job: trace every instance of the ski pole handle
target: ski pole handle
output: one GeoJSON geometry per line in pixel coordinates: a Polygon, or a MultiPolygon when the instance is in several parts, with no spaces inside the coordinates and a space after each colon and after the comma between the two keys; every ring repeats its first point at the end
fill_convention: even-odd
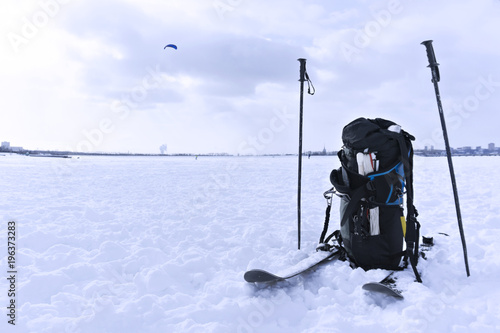
{"type": "Polygon", "coordinates": [[[440,81],[440,76],[438,66],[440,65],[437,62],[432,44],[433,40],[426,40],[428,41],[423,41],[421,44],[425,46],[429,63],[428,67],[430,67],[432,71],[434,77],[432,78],[435,79],[437,83],[438,82],[440,81]]]}
{"type": "Polygon", "coordinates": [[[440,65],[437,63],[434,51],[432,44],[433,40],[426,40],[428,41],[424,41],[420,44],[425,45],[427,53],[427,55],[429,63],[429,67],[432,67],[440,65]]]}
{"type": "Polygon", "coordinates": [[[298,60],[300,63],[300,77],[299,81],[302,82],[306,81],[305,75],[306,71],[306,59],[302,58],[299,58],[298,60]]]}

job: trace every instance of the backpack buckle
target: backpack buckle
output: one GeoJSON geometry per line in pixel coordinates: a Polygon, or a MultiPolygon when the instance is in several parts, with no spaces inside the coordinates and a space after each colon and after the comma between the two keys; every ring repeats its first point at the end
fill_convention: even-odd
{"type": "Polygon", "coordinates": [[[375,185],[374,187],[373,181],[370,181],[366,183],[366,186],[367,190],[371,192],[375,192],[376,190],[375,185]]]}

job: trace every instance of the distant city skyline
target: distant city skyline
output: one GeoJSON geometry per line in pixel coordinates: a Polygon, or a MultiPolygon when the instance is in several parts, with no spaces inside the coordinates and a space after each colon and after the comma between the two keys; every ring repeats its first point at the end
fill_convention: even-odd
{"type": "MultiPolygon", "coordinates": [[[[467,155],[500,154],[500,148],[496,147],[495,143],[488,143],[488,147],[484,148],[481,146],[471,147],[473,146],[453,147],[449,147],[454,155],[459,155],[463,154],[467,155]]],[[[41,149],[24,149],[23,147],[15,146],[11,146],[9,141],[1,141],[0,152],[26,153],[27,152],[56,152],[68,154],[77,154],[82,152],[41,149]]],[[[443,155],[446,153],[444,149],[436,149],[432,146],[427,146],[422,149],[415,149],[415,153],[418,155],[443,155]]],[[[332,155],[337,153],[340,148],[336,150],[327,150],[325,145],[322,150],[304,150],[302,155],[332,155]]],[[[239,154],[232,154],[225,152],[195,153],[181,152],[172,154],[173,155],[241,155],[239,154]]],[[[144,154],[144,153],[129,151],[125,152],[123,151],[118,152],[89,152],[92,154],[96,153],[109,154],[128,154],[132,155],[137,154],[144,154]]],[[[159,149],[160,153],[148,153],[146,154],[159,155],[168,155],[166,145],[161,145],[159,149]]],[[[267,155],[295,155],[289,153],[281,152],[277,152],[268,154],[267,155]]],[[[267,154],[246,154],[249,155],[265,155],[267,154]]]]}

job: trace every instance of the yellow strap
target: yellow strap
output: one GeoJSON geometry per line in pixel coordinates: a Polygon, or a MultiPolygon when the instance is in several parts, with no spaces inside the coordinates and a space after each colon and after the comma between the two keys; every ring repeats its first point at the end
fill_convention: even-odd
{"type": "Polygon", "coordinates": [[[406,237],[406,221],[404,216],[402,216],[400,217],[401,221],[402,227],[404,237],[406,237]]]}

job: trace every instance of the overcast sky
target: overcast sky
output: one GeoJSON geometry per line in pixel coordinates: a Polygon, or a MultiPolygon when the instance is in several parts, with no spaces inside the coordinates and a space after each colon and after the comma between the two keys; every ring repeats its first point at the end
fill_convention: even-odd
{"type": "Polygon", "coordinates": [[[124,0],[120,1],[68,0],[2,1],[0,13],[0,83],[1,99],[0,140],[29,149],[150,153],[160,153],[160,145],[167,144],[167,153],[296,153],[298,148],[298,123],[300,88],[298,58],[306,58],[308,73],[316,89],[316,95],[304,95],[304,150],[338,150],[341,146],[341,132],[344,125],[359,117],[391,119],[416,136],[415,147],[444,147],[434,91],[423,41],[432,39],[441,74],[440,89],[452,147],[500,144],[498,107],[500,100],[500,1],[434,1],[396,0],[392,1],[246,0],[124,0]],[[163,47],[174,43],[178,49],[163,47]]]}

